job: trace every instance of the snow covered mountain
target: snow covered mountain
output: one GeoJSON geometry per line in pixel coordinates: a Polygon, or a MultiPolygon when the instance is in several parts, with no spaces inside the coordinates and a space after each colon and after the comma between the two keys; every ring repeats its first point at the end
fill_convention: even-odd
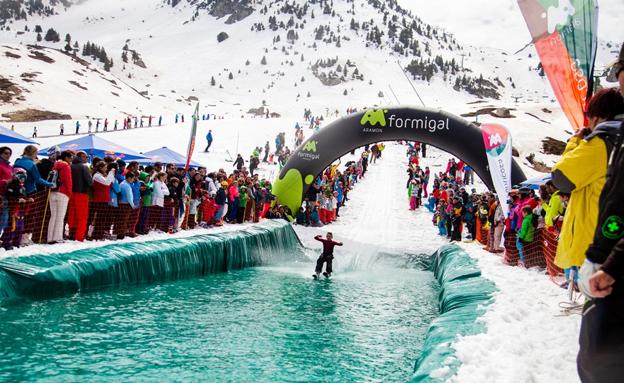
{"type": "MultiPolygon", "coordinates": [[[[305,107],[321,112],[376,105],[409,104],[443,109],[482,121],[506,117],[504,123],[512,129],[540,128],[539,134],[528,136],[519,131],[515,147],[522,153],[538,152],[544,135],[564,139],[567,123],[555,101],[546,79],[538,75],[536,54],[530,47],[517,54],[498,48],[484,48],[467,45],[445,29],[429,24],[394,0],[109,0],[44,0],[36,1],[0,0],[0,114],[31,109],[68,115],[75,119],[96,116],[177,113],[190,113],[195,101],[200,99],[202,108],[220,116],[239,118],[253,108],[266,106],[274,116],[299,117],[305,107]],[[495,111],[503,106],[510,110],[495,111]]],[[[602,39],[598,66],[613,59],[617,42],[602,39]]]]}

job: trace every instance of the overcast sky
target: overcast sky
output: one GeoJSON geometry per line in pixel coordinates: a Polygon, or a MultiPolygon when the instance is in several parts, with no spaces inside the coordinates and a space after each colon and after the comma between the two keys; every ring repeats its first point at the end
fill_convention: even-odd
{"type": "MultiPolygon", "coordinates": [[[[482,46],[500,48],[511,52],[518,50],[530,41],[530,36],[516,0],[398,0],[399,4],[404,8],[411,10],[426,22],[442,27],[454,34],[459,42],[482,46]]],[[[599,38],[605,40],[611,40],[619,43],[624,42],[624,0],[599,0],[599,38]]]]}

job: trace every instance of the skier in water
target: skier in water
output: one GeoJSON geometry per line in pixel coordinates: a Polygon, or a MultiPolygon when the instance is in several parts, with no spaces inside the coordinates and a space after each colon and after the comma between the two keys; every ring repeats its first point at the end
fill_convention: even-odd
{"type": "Polygon", "coordinates": [[[333,250],[335,246],[342,246],[344,243],[333,241],[333,235],[330,231],[326,235],[326,239],[323,239],[321,235],[314,236],[314,239],[323,243],[323,251],[320,257],[318,258],[315,270],[315,274],[313,274],[314,279],[318,279],[323,267],[323,264],[326,263],[326,271],[322,273],[325,277],[329,278],[332,272],[333,250]]]}

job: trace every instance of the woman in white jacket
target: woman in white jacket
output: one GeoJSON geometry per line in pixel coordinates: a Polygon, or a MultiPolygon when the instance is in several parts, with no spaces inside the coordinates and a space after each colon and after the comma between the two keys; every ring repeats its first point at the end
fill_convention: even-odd
{"type": "Polygon", "coordinates": [[[156,228],[162,228],[163,226],[162,221],[163,223],[164,198],[169,195],[169,190],[165,182],[167,177],[167,173],[161,172],[156,174],[155,179],[153,183],[153,189],[152,204],[151,208],[156,228]]]}
{"type": "Polygon", "coordinates": [[[158,206],[162,209],[164,206],[164,198],[169,195],[169,190],[165,182],[166,181],[167,173],[161,172],[157,174],[156,173],[156,177],[153,183],[153,192],[152,203],[154,206],[158,206]]]}

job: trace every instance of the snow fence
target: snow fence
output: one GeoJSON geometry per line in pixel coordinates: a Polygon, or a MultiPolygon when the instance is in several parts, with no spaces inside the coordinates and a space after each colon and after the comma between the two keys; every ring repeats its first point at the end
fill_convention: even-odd
{"type": "Polygon", "coordinates": [[[495,290],[495,284],[481,276],[481,272],[475,261],[462,249],[456,245],[446,245],[437,250],[432,256],[430,268],[433,272],[440,286],[439,303],[440,315],[432,321],[419,358],[416,363],[415,370],[411,382],[444,382],[455,374],[461,363],[456,357],[452,344],[459,336],[467,336],[481,333],[485,330],[484,325],[477,320],[485,311],[487,306],[492,302],[492,295],[495,290]]]}
{"type": "Polygon", "coordinates": [[[0,260],[0,301],[18,297],[43,298],[62,295],[88,290],[122,285],[181,279],[255,266],[260,266],[277,259],[296,259],[303,256],[301,244],[291,225],[284,221],[267,220],[262,223],[236,231],[206,234],[189,237],[141,242],[114,243],[106,246],[84,249],[67,253],[8,257],[0,260]]]}

